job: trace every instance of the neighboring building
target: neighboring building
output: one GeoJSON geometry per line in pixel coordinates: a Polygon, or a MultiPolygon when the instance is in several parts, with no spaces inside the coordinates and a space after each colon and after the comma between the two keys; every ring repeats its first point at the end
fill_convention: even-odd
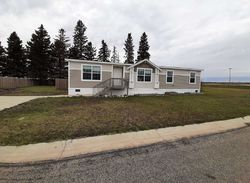
{"type": "Polygon", "coordinates": [[[176,67],[158,66],[146,59],[134,64],[112,63],[108,62],[92,61],[71,59],[67,59],[68,63],[68,91],[69,95],[82,95],[86,96],[111,95],[115,95],[119,96],[123,95],[152,94],[165,94],[166,92],[189,93],[199,93],[201,85],[201,69],[196,69],[176,67]]]}

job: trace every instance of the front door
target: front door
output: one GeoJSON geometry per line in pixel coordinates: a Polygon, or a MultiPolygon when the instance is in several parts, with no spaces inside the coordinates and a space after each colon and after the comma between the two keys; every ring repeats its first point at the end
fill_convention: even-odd
{"type": "Polygon", "coordinates": [[[113,86],[121,86],[122,85],[122,81],[121,78],[123,78],[123,68],[121,67],[113,67],[113,79],[114,77],[113,82],[113,86]]]}

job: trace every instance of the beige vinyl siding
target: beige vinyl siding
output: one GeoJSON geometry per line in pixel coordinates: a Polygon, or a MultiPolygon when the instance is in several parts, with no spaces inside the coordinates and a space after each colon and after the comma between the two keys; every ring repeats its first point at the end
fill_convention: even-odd
{"type": "Polygon", "coordinates": [[[125,80],[126,78],[129,82],[129,76],[130,74],[129,73],[125,73],[125,80]]]}
{"type": "Polygon", "coordinates": [[[112,72],[112,65],[107,65],[100,63],[101,64],[96,63],[96,64],[85,62],[71,62],[70,65],[70,69],[73,70],[79,70],[83,69],[81,67],[82,64],[91,65],[101,65],[103,71],[108,71],[112,72]]]}
{"type": "Polygon", "coordinates": [[[151,64],[146,63],[142,63],[134,67],[134,71],[136,75],[137,73],[137,68],[148,68],[152,69],[152,74],[155,73],[155,68],[150,65],[151,64]]]}
{"type": "MultiPolygon", "coordinates": [[[[174,74],[177,75],[184,75],[189,76],[190,73],[193,72],[197,75],[195,76],[200,76],[200,72],[195,71],[181,70],[174,70],[174,74]]],[[[170,69],[164,69],[164,73],[166,70],[172,70],[170,69]]]]}
{"type": "Polygon", "coordinates": [[[162,69],[161,73],[160,71],[159,79],[160,85],[160,89],[199,89],[200,87],[200,72],[196,71],[179,70],[171,69],[162,69]],[[167,70],[171,70],[174,71],[174,79],[173,77],[174,82],[172,83],[166,83],[166,72],[167,70]],[[190,84],[189,81],[190,73],[193,72],[196,74],[196,83],[194,84],[190,84]]]}
{"type": "Polygon", "coordinates": [[[162,75],[166,75],[166,71],[168,70],[169,71],[174,71],[174,74],[177,75],[188,75],[189,77],[189,73],[192,72],[196,73],[196,76],[200,76],[201,72],[199,71],[185,70],[183,70],[171,68],[167,69],[165,68],[161,70],[160,73],[162,75]]]}
{"type": "Polygon", "coordinates": [[[160,75],[160,89],[199,89],[200,85],[200,78],[198,75],[196,78],[196,84],[189,84],[189,77],[187,76],[183,76],[175,75],[174,78],[174,82],[175,83],[171,84],[166,83],[166,76],[160,75]]]}
{"type": "Polygon", "coordinates": [[[112,73],[110,72],[102,71],[102,81],[81,81],[81,71],[79,70],[71,70],[70,73],[70,87],[73,88],[91,88],[98,84],[99,83],[108,79],[111,78],[112,73]]]}
{"type": "Polygon", "coordinates": [[[140,64],[136,66],[135,65],[134,72],[135,72],[134,76],[134,80],[135,84],[134,83],[134,88],[154,88],[154,83],[155,79],[154,74],[155,76],[154,67],[153,68],[150,64],[146,63],[142,63],[140,64]],[[152,69],[151,76],[151,82],[143,82],[137,81],[137,69],[139,68],[145,68],[152,69]]]}
{"type": "Polygon", "coordinates": [[[141,82],[137,81],[137,72],[134,76],[134,79],[135,83],[134,88],[154,88],[154,82],[155,80],[154,73],[151,73],[151,82],[141,82]]]}
{"type": "Polygon", "coordinates": [[[150,68],[154,69],[155,68],[150,65],[150,64],[143,62],[145,63],[138,64],[140,65],[135,66],[136,70],[138,68],[150,68]]]}
{"type": "MultiPolygon", "coordinates": [[[[99,83],[111,78],[112,78],[112,74],[113,64],[91,63],[87,62],[71,62],[70,65],[70,80],[69,80],[71,89],[72,88],[91,88],[98,84],[99,83]],[[81,66],[82,64],[91,65],[101,65],[102,71],[101,81],[82,81],[81,71],[82,67],[81,66]]],[[[200,76],[201,72],[199,71],[184,70],[184,69],[163,68],[159,73],[159,89],[199,89],[200,87],[200,76]],[[172,83],[166,83],[166,71],[169,70],[174,71],[174,82],[172,83]],[[189,77],[191,72],[194,72],[196,75],[196,83],[194,84],[190,84],[189,81],[189,77]]],[[[134,74],[134,88],[146,88],[146,89],[150,88],[154,89],[155,75],[155,69],[150,64],[146,63],[142,63],[134,68],[135,73],[134,74]],[[137,68],[152,68],[151,82],[138,82],[137,79],[137,68]]],[[[129,80],[129,70],[127,70],[127,66],[122,66],[125,70],[125,72],[124,77],[129,80]]]]}
{"type": "Polygon", "coordinates": [[[97,63],[81,62],[71,62],[70,65],[70,87],[73,88],[92,88],[99,83],[108,79],[111,78],[112,74],[112,70],[113,66],[111,65],[107,65],[100,63],[101,64],[97,63]],[[101,81],[82,81],[81,71],[82,67],[83,64],[88,65],[100,65],[101,67],[101,81]]]}

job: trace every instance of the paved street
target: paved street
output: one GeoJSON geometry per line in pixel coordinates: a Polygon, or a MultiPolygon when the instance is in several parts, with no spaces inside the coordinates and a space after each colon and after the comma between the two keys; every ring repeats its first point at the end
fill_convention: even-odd
{"type": "Polygon", "coordinates": [[[0,182],[186,182],[249,182],[250,178],[250,127],[221,134],[197,138],[189,140],[188,139],[172,143],[164,143],[136,149],[123,151],[90,156],[80,157],[57,162],[36,164],[32,165],[4,166],[0,166],[0,182]]]}

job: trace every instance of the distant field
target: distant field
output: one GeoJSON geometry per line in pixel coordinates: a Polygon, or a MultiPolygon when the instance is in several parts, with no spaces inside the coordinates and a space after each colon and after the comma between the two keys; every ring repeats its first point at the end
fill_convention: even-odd
{"type": "Polygon", "coordinates": [[[218,88],[231,88],[246,89],[250,89],[250,83],[218,83],[214,82],[216,83],[210,82],[212,83],[202,83],[203,86],[215,87],[218,88]]]}
{"type": "Polygon", "coordinates": [[[53,141],[58,140],[117,133],[150,129],[189,124],[240,117],[250,115],[250,87],[235,86],[231,87],[217,86],[204,86],[202,90],[204,94],[198,95],[179,95],[134,97],[120,98],[75,97],[69,98],[64,97],[58,98],[47,98],[37,99],[0,112],[0,145],[19,145],[33,143],[53,141]]]}
{"type": "Polygon", "coordinates": [[[67,91],[63,90],[59,90],[57,89],[53,86],[28,86],[30,87],[26,87],[14,89],[4,90],[0,90],[0,95],[3,96],[39,96],[56,95],[62,95],[67,94],[67,91]]]}

